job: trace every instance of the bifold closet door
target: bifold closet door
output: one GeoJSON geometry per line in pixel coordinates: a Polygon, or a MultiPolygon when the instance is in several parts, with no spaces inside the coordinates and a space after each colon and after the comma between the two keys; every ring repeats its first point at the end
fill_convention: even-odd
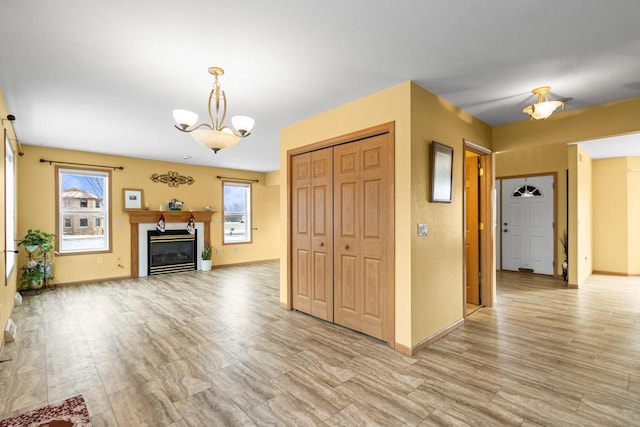
{"type": "Polygon", "coordinates": [[[292,270],[293,292],[293,308],[329,321],[333,321],[333,186],[332,178],[333,174],[332,147],[299,155],[293,156],[291,168],[292,172],[292,270]]]}
{"type": "Polygon", "coordinates": [[[393,202],[393,155],[389,151],[389,134],[384,134],[334,147],[334,322],[385,341],[389,340],[390,335],[388,319],[390,315],[389,296],[392,270],[390,262],[393,240],[392,222],[393,202]]]}

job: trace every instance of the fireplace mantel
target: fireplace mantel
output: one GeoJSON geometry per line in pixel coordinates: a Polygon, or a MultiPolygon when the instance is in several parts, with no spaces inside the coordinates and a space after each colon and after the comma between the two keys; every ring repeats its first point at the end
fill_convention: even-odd
{"type": "Polygon", "coordinates": [[[204,241],[207,245],[210,241],[210,229],[211,217],[214,211],[165,211],[143,210],[137,210],[135,211],[126,211],[129,216],[129,223],[133,225],[130,227],[131,235],[131,239],[130,243],[131,247],[131,277],[139,277],[139,247],[138,249],[139,229],[138,224],[151,223],[157,223],[161,213],[164,215],[165,223],[185,223],[185,227],[192,213],[195,218],[195,222],[201,222],[204,226],[204,241]]]}

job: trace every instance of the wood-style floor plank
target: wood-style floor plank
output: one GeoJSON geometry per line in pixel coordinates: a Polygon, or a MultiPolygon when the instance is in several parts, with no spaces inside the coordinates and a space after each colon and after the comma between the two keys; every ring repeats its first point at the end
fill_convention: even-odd
{"type": "Polygon", "coordinates": [[[5,345],[0,366],[0,419],[83,393],[95,426],[162,426],[267,425],[314,426],[497,425],[504,426],[640,425],[640,278],[593,276],[579,289],[568,289],[556,278],[518,273],[498,272],[498,307],[479,309],[466,318],[465,324],[411,358],[395,351],[379,341],[298,312],[285,311],[279,307],[279,263],[269,263],[60,288],[27,298],[11,315],[18,325],[16,341],[5,345]]]}

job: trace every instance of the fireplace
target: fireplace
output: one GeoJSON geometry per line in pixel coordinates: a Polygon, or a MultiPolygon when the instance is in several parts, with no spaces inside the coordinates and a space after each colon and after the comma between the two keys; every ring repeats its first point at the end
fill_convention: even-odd
{"type": "Polygon", "coordinates": [[[195,234],[190,234],[185,230],[167,230],[163,233],[155,231],[147,231],[148,275],[153,275],[189,271],[197,270],[197,229],[195,234]]]}

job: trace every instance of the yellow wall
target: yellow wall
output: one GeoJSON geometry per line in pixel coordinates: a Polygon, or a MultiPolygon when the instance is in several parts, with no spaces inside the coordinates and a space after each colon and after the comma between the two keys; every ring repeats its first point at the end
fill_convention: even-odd
{"type": "Polygon", "coordinates": [[[637,196],[637,190],[640,185],[640,157],[622,157],[618,158],[593,160],[593,265],[594,271],[605,273],[623,274],[640,275],[640,224],[636,218],[640,218],[640,200],[637,196]]]}
{"type": "Polygon", "coordinates": [[[574,255],[569,262],[570,273],[568,285],[579,286],[592,274],[593,268],[592,232],[593,228],[592,214],[593,210],[592,195],[592,160],[586,152],[579,146],[570,146],[570,206],[572,210],[575,205],[575,212],[570,212],[571,218],[577,218],[570,224],[570,256],[574,255]],[[571,248],[575,248],[575,252],[571,252],[571,248]]]}
{"type": "MultiPolygon", "coordinates": [[[[4,259],[0,263],[0,320],[1,332],[0,343],[4,343],[4,331],[7,321],[10,317],[14,302],[14,296],[16,292],[16,280],[19,264],[17,264],[10,276],[5,282],[6,274],[4,259]]],[[[0,211],[0,243],[1,241],[4,249],[5,235],[5,218],[4,199],[5,177],[5,162],[4,155],[1,161],[0,186],[3,190],[2,204],[3,208],[0,211]]],[[[9,139],[15,141],[15,135],[12,127],[8,121],[2,121],[3,129],[7,130],[9,139]]],[[[0,117],[5,118],[8,114],[2,92],[0,89],[0,117]]],[[[3,154],[5,145],[4,134],[4,130],[0,134],[2,140],[3,154]]],[[[15,144],[11,142],[15,153],[17,150],[15,144]]],[[[14,160],[18,158],[16,153],[14,160]]],[[[0,256],[4,256],[4,252],[0,256]]]]}
{"type": "Polygon", "coordinates": [[[628,216],[627,201],[630,197],[629,190],[627,186],[627,158],[612,158],[593,161],[593,199],[598,202],[593,204],[593,267],[595,271],[611,273],[626,273],[628,269],[628,216]]]}
{"type": "Polygon", "coordinates": [[[627,186],[628,208],[628,229],[627,233],[628,237],[628,269],[627,273],[631,275],[640,275],[640,197],[638,197],[638,190],[640,187],[640,157],[631,157],[627,159],[627,175],[628,179],[627,186]]]}
{"type": "MultiPolygon", "coordinates": [[[[211,228],[211,243],[214,248],[213,266],[256,261],[276,258],[278,250],[279,222],[279,187],[265,185],[265,174],[259,173],[164,162],[23,145],[25,155],[18,158],[18,237],[22,236],[31,227],[51,232],[55,232],[55,168],[47,163],[39,163],[40,158],[71,162],[123,166],[123,171],[112,171],[112,213],[111,222],[113,234],[112,253],[58,256],[54,257],[54,273],[56,283],[68,283],[128,276],[130,272],[130,227],[128,214],[123,211],[122,188],[142,189],[150,210],[157,210],[161,204],[166,208],[166,201],[175,198],[185,202],[183,209],[204,210],[204,205],[209,205],[219,212],[214,213],[211,228]],[[222,245],[221,200],[222,184],[217,175],[261,180],[253,185],[253,225],[255,227],[252,244],[222,245]],[[181,185],[176,189],[165,184],[152,182],[149,177],[154,173],[166,173],[174,170],[183,175],[192,176],[196,181],[191,185],[181,185]],[[123,257],[124,269],[117,266],[117,257],[123,257]]],[[[19,265],[25,261],[20,258],[19,265]]]]}
{"type": "Polygon", "coordinates": [[[430,337],[463,317],[464,303],[464,222],[463,199],[464,139],[491,148],[491,128],[453,105],[417,85],[412,83],[411,102],[411,222],[402,224],[403,229],[408,227],[411,238],[411,277],[412,347],[430,337]],[[430,167],[430,145],[434,140],[454,148],[452,203],[429,203],[430,167]],[[417,223],[428,224],[428,237],[417,237],[417,223]]]}
{"type": "MultiPolygon", "coordinates": [[[[396,343],[410,348],[461,318],[463,311],[462,282],[463,278],[462,251],[462,140],[466,138],[480,144],[490,144],[490,127],[476,120],[456,107],[411,82],[406,82],[281,129],[281,170],[280,183],[281,223],[287,224],[287,151],[293,149],[388,122],[395,122],[395,290],[396,306],[395,331],[396,343]],[[454,201],[450,204],[428,204],[429,145],[433,139],[454,147],[454,201]],[[426,222],[429,226],[429,237],[417,239],[416,234],[417,222],[426,222]]],[[[286,303],[288,298],[287,229],[281,231],[281,303],[286,303]]]]}

